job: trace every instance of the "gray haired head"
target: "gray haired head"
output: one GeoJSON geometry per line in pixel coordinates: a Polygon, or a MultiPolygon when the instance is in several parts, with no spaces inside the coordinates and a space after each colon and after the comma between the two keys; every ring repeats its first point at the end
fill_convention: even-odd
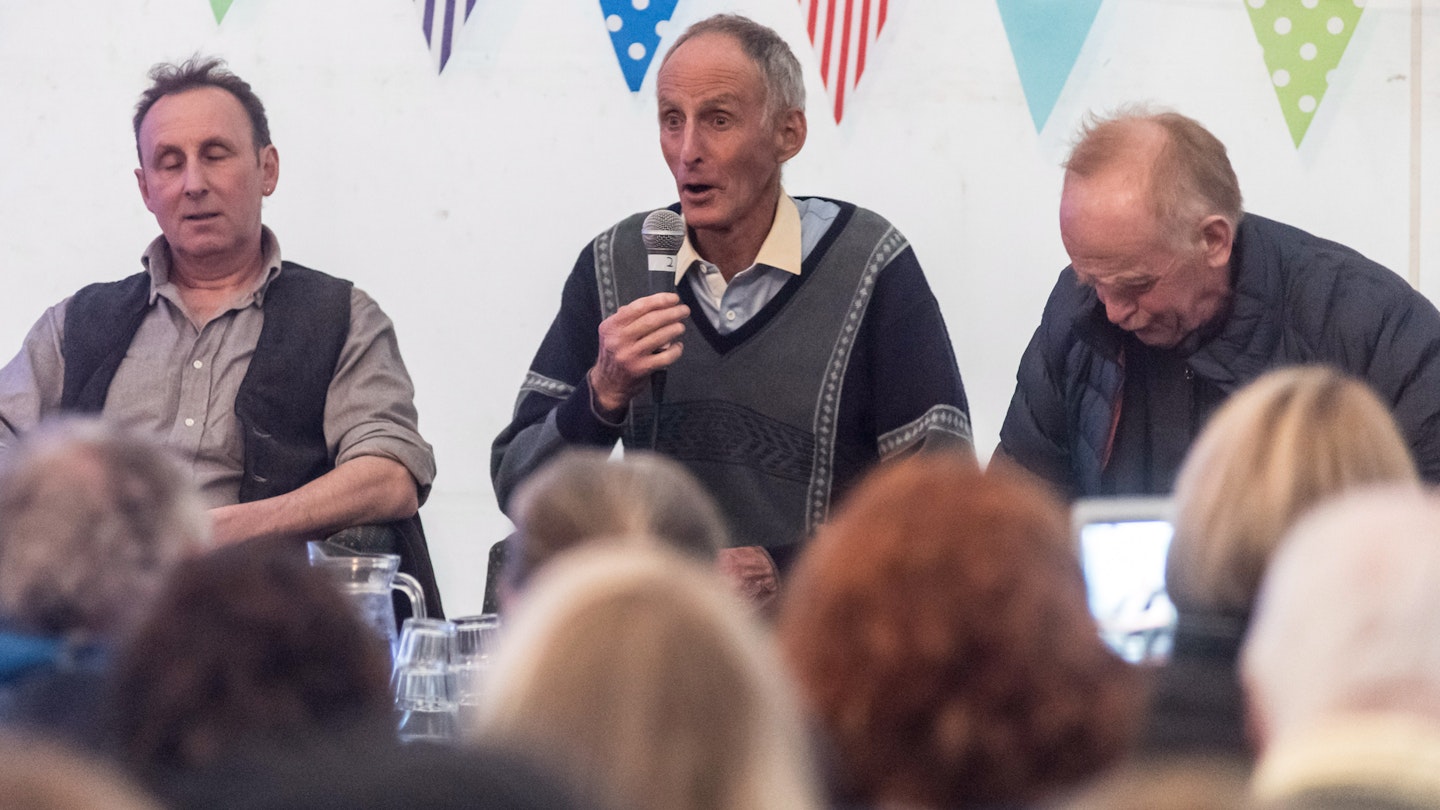
{"type": "Polygon", "coordinates": [[[209,521],[190,478],[163,448],[91,419],[66,419],[40,426],[9,452],[0,469],[0,616],[22,630],[53,635],[107,636],[124,626],[145,606],[171,565],[184,555],[208,545],[209,521]]]}

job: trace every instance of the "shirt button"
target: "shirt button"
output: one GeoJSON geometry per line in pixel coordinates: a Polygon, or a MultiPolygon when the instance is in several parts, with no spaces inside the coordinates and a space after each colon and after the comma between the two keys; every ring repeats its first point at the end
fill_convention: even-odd
{"type": "Polygon", "coordinates": [[[196,421],[192,418],[188,418],[184,420],[187,427],[193,427],[196,421]]]}
{"type": "Polygon", "coordinates": [[[734,310],[730,310],[725,313],[726,321],[733,321],[737,318],[736,314],[734,310]]]}
{"type": "Polygon", "coordinates": [[[196,369],[201,369],[203,366],[203,362],[200,360],[195,360],[192,365],[196,369]]]}

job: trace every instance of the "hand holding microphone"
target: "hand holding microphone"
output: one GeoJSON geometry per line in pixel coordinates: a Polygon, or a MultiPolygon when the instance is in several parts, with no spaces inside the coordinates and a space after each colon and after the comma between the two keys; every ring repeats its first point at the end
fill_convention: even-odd
{"type": "Polygon", "coordinates": [[[683,351],[684,320],[691,313],[674,292],[675,257],[684,241],[685,232],[683,219],[673,211],[662,209],[650,213],[642,227],[642,238],[648,254],[650,294],[630,302],[602,322],[599,329],[599,352],[589,379],[597,413],[612,421],[621,421],[631,399],[643,388],[647,379],[651,381],[652,395],[658,401],[663,398],[663,369],[674,363],[683,351]]]}

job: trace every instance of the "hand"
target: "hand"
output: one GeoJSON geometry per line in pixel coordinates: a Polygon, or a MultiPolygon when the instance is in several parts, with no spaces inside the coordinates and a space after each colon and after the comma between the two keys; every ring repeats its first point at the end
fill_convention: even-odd
{"type": "Polygon", "coordinates": [[[589,381],[597,409],[604,414],[622,413],[633,397],[641,390],[651,374],[672,364],[680,357],[683,350],[684,319],[691,313],[675,293],[658,293],[631,301],[599,325],[599,350],[595,365],[589,372],[589,381]]]}
{"type": "Polygon", "coordinates": [[[778,570],[771,556],[761,546],[743,546],[722,549],[716,559],[716,568],[734,592],[764,615],[772,613],[777,601],[779,590],[778,570]]]}

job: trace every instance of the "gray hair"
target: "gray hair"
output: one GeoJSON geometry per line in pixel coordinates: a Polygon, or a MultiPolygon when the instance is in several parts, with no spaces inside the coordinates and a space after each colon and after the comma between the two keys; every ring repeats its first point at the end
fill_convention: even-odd
{"type": "Polygon", "coordinates": [[[729,545],[728,532],[717,506],[696,478],[677,462],[652,452],[630,451],[621,459],[611,460],[607,451],[572,448],[558,455],[524,482],[514,495],[512,512],[518,529],[506,562],[505,581],[512,587],[521,587],[534,572],[563,551],[586,543],[619,538],[653,538],[701,561],[711,563],[721,548],[729,545]]]}
{"type": "Polygon", "coordinates": [[[180,557],[209,543],[209,520],[191,480],[163,448],[119,432],[97,420],[67,419],[45,425],[26,436],[0,469],[0,614],[26,631],[99,637],[115,633],[138,615],[158,587],[163,576],[180,557]]]}
{"type": "Polygon", "coordinates": [[[1355,492],[1320,507],[1296,524],[1270,566],[1242,655],[1241,669],[1257,728],[1271,741],[1306,731],[1325,718],[1350,711],[1396,711],[1440,720],[1440,547],[1440,500],[1415,484],[1355,492]]]}
{"type": "Polygon", "coordinates": [[[791,110],[805,111],[805,90],[804,79],[800,64],[784,39],[772,29],[741,15],[733,14],[716,14],[693,24],[680,35],[667,51],[661,65],[661,69],[677,49],[687,41],[700,35],[713,34],[728,36],[735,40],[760,71],[766,90],[766,107],[771,117],[777,117],[791,110]]]}

